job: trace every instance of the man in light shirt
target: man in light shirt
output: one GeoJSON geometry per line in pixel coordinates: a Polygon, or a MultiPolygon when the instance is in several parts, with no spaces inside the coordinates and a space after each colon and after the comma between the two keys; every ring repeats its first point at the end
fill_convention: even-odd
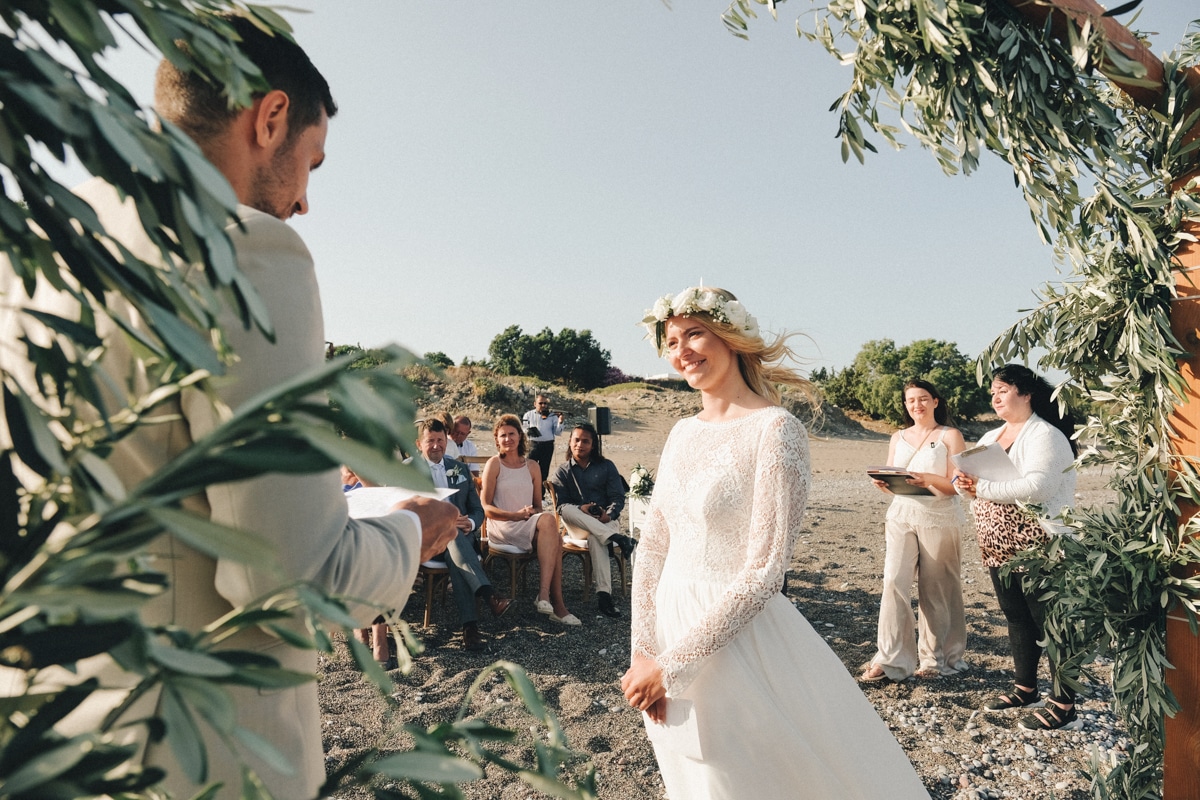
{"type": "Polygon", "coordinates": [[[544,394],[538,394],[535,399],[535,408],[527,412],[522,419],[531,448],[530,457],[540,465],[542,481],[550,478],[549,470],[553,458],[555,439],[563,430],[564,415],[560,412],[555,413],[551,412],[549,398],[544,394]]]}

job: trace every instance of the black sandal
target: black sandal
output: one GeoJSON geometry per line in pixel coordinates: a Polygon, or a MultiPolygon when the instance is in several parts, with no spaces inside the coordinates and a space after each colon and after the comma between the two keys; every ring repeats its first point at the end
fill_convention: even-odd
{"type": "Polygon", "coordinates": [[[1026,692],[1015,686],[1013,691],[1001,694],[986,703],[982,709],[986,711],[1001,711],[1016,708],[1040,708],[1044,705],[1036,690],[1026,692]]]}
{"type": "Polygon", "coordinates": [[[1084,724],[1082,720],[1078,718],[1074,705],[1068,708],[1064,708],[1053,702],[1047,702],[1041,709],[1024,717],[1018,724],[1020,728],[1027,730],[1042,731],[1057,730],[1077,730],[1083,728],[1084,724]]]}

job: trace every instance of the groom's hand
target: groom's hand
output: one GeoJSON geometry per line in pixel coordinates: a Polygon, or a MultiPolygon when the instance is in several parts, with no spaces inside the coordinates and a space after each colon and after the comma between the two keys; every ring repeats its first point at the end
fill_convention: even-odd
{"type": "Polygon", "coordinates": [[[420,557],[422,562],[432,559],[444,552],[449,543],[456,537],[458,530],[456,523],[459,516],[458,509],[453,504],[429,498],[417,496],[397,502],[391,510],[406,510],[415,513],[421,521],[422,529],[422,539],[420,557]]]}

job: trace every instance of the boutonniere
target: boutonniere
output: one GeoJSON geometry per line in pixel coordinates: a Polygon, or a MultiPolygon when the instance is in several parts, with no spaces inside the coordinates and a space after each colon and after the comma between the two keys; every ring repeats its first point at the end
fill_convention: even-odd
{"type": "Polygon", "coordinates": [[[462,483],[465,479],[463,472],[460,466],[457,465],[446,472],[449,483],[462,483]]]}

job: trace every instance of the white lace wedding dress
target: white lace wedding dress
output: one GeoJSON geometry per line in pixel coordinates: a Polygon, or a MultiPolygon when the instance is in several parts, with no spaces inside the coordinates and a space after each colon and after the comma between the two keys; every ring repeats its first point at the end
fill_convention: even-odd
{"type": "Polygon", "coordinates": [[[712,423],[689,417],[675,425],[664,448],[646,529],[642,532],[634,577],[632,646],[635,653],[655,658],[662,668],[668,696],[666,724],[644,720],[671,800],[795,800],[799,798],[838,800],[929,800],[911,764],[836,655],[780,591],[801,524],[810,477],[807,435],[801,423],[781,408],[767,408],[727,422],[712,423]]]}

